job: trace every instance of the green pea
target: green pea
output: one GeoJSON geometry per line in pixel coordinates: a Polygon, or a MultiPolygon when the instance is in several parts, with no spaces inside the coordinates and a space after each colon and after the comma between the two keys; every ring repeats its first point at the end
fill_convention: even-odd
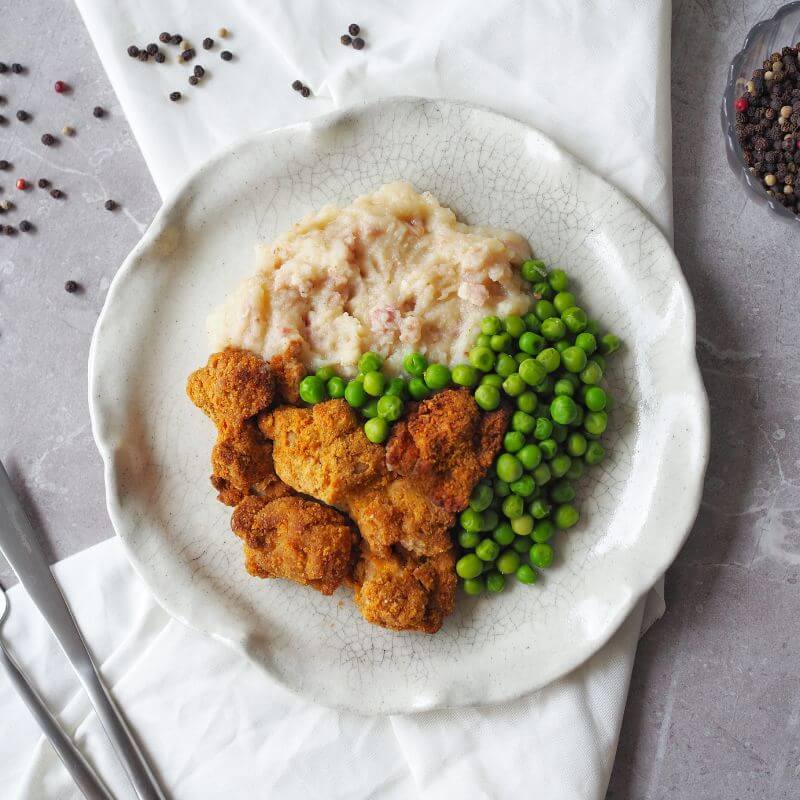
{"type": "Polygon", "coordinates": [[[368,419],[364,426],[364,432],[368,440],[378,444],[382,443],[387,439],[389,432],[389,426],[386,420],[380,417],[376,417],[368,419]]]}
{"type": "Polygon", "coordinates": [[[570,347],[570,343],[568,339],[564,338],[557,341],[553,342],[553,346],[559,354],[561,354],[570,347]]]}
{"type": "Polygon", "coordinates": [[[592,334],[595,338],[599,337],[600,332],[600,328],[599,323],[595,320],[589,320],[587,323],[586,332],[592,334]]]}
{"type": "Polygon", "coordinates": [[[569,435],[566,444],[567,453],[571,456],[576,457],[580,457],[586,452],[587,446],[587,439],[580,433],[576,432],[569,435]]]}
{"type": "Polygon", "coordinates": [[[540,329],[540,322],[536,316],[534,312],[531,311],[523,315],[523,321],[525,322],[527,330],[531,332],[537,333],[540,329]]]}
{"type": "Polygon", "coordinates": [[[547,346],[544,338],[537,333],[528,331],[523,333],[518,342],[518,345],[521,351],[531,355],[535,355],[547,346]]]}
{"type": "Polygon", "coordinates": [[[480,326],[482,334],[490,336],[495,335],[502,332],[503,326],[501,319],[496,316],[487,316],[482,319],[480,326]]]}
{"type": "Polygon", "coordinates": [[[491,505],[494,495],[492,488],[487,484],[481,482],[474,487],[469,503],[470,508],[477,512],[483,512],[491,505]]]}
{"type": "Polygon", "coordinates": [[[586,313],[583,309],[576,306],[572,306],[561,313],[561,318],[567,329],[571,332],[576,334],[584,331],[588,322],[586,313]]]}
{"type": "Polygon", "coordinates": [[[513,520],[524,515],[524,503],[523,498],[516,494],[512,494],[505,498],[502,504],[502,512],[509,520],[513,520]]]}
{"type": "Polygon", "coordinates": [[[543,441],[551,437],[553,426],[552,422],[544,417],[539,417],[536,421],[536,425],[533,432],[534,438],[540,441],[543,441]]]}
{"type": "Polygon", "coordinates": [[[476,532],[465,531],[463,530],[458,533],[458,542],[461,547],[468,550],[475,548],[481,539],[480,534],[476,532]]]}
{"type": "Polygon", "coordinates": [[[460,513],[459,520],[460,524],[463,529],[469,532],[480,532],[482,525],[481,513],[469,507],[460,513]]]}
{"type": "Polygon", "coordinates": [[[523,262],[520,268],[521,276],[526,280],[532,283],[539,281],[547,277],[547,272],[543,261],[536,259],[530,259],[523,262]]]}
{"type": "Polygon", "coordinates": [[[478,406],[482,409],[487,411],[491,411],[499,407],[500,401],[500,392],[496,387],[489,385],[479,385],[475,391],[474,398],[478,406]]]}
{"type": "Polygon", "coordinates": [[[558,478],[565,476],[571,465],[571,458],[565,454],[557,454],[550,462],[549,466],[553,477],[558,478]]]}
{"type": "Polygon", "coordinates": [[[335,376],[335,371],[333,367],[328,365],[325,365],[316,370],[315,374],[323,383],[327,384],[329,380],[335,376]]]}
{"type": "Polygon", "coordinates": [[[377,400],[377,413],[380,418],[388,422],[393,422],[399,419],[403,411],[403,402],[399,397],[392,395],[384,395],[377,400]]]}
{"type": "Polygon", "coordinates": [[[530,471],[536,468],[541,463],[542,455],[540,448],[535,444],[531,443],[525,445],[517,454],[517,458],[526,470],[530,471]]]}
{"type": "Polygon", "coordinates": [[[519,364],[518,369],[519,375],[525,383],[531,386],[537,386],[546,376],[548,371],[543,363],[537,358],[527,358],[519,364]]]}
{"type": "Polygon", "coordinates": [[[515,537],[515,533],[511,524],[505,522],[497,526],[492,535],[495,541],[502,546],[507,546],[513,542],[515,537]]]}
{"type": "Polygon", "coordinates": [[[539,520],[547,518],[551,512],[551,506],[547,501],[542,498],[535,498],[530,504],[529,509],[530,513],[534,519],[539,520]]]}
{"type": "Polygon", "coordinates": [[[583,383],[591,385],[595,385],[601,381],[603,376],[603,371],[599,365],[594,361],[589,361],[587,365],[580,373],[580,378],[583,383]]]}
{"type": "Polygon", "coordinates": [[[591,411],[601,411],[605,409],[607,404],[607,396],[605,391],[600,387],[592,385],[587,388],[584,397],[584,402],[587,408],[591,411]]]}
{"type": "Polygon", "coordinates": [[[523,433],[517,430],[507,431],[504,437],[503,446],[505,451],[513,454],[518,452],[525,444],[525,437],[523,433]]]}
{"type": "Polygon", "coordinates": [[[512,550],[505,550],[498,558],[496,564],[497,569],[501,574],[506,575],[514,573],[520,564],[520,556],[512,550]]]}
{"type": "Polygon", "coordinates": [[[493,487],[494,493],[497,498],[504,498],[510,495],[511,491],[508,483],[496,477],[493,482],[493,487]]]}
{"type": "Polygon", "coordinates": [[[412,399],[417,400],[423,400],[429,396],[430,392],[423,379],[419,377],[413,377],[408,381],[407,388],[408,392],[412,399]]]}
{"type": "Polygon", "coordinates": [[[369,395],[373,397],[378,397],[383,394],[386,384],[386,378],[383,373],[376,371],[365,372],[363,383],[364,391],[369,395]]]}
{"type": "Polygon", "coordinates": [[[532,532],[531,537],[536,543],[544,543],[550,540],[555,533],[556,529],[554,523],[548,519],[543,519],[536,523],[532,532]]]}
{"type": "Polygon", "coordinates": [[[594,353],[588,362],[597,364],[600,368],[605,374],[606,366],[606,360],[604,356],[599,353],[594,353]]]}
{"type": "Polygon", "coordinates": [[[513,357],[506,353],[499,353],[496,359],[495,368],[495,372],[502,377],[505,378],[517,371],[517,363],[513,357]]]}
{"type": "Polygon", "coordinates": [[[498,353],[501,352],[511,353],[514,349],[514,338],[509,333],[505,332],[492,336],[491,339],[490,346],[493,351],[498,353]]]}
{"type": "Polygon", "coordinates": [[[530,548],[529,557],[532,565],[541,568],[546,568],[551,565],[554,557],[554,553],[553,549],[550,545],[543,543],[536,543],[530,548]]]}
{"type": "Polygon", "coordinates": [[[513,373],[503,380],[502,388],[507,395],[514,397],[521,395],[527,388],[526,384],[518,373],[513,373]]]}
{"type": "Polygon", "coordinates": [[[462,586],[466,594],[472,596],[479,596],[485,589],[485,582],[482,577],[477,577],[473,579],[467,579],[462,582],[462,586]]]}
{"type": "Polygon", "coordinates": [[[511,420],[511,426],[512,430],[525,434],[529,434],[533,432],[536,423],[536,419],[526,412],[517,410],[513,412],[511,420]]]}
{"type": "Polygon", "coordinates": [[[543,350],[536,356],[536,360],[544,367],[547,373],[552,373],[560,366],[561,360],[561,354],[554,348],[550,347],[543,350]]]}
{"type": "Polygon", "coordinates": [[[496,373],[489,373],[482,376],[480,380],[480,385],[488,385],[500,389],[502,385],[504,378],[496,373]]]}
{"type": "Polygon", "coordinates": [[[533,530],[534,524],[533,516],[528,515],[523,515],[511,521],[512,532],[518,536],[529,536],[533,530]]]}
{"type": "Polygon", "coordinates": [[[534,584],[538,580],[538,575],[534,569],[527,564],[521,564],[516,571],[515,575],[518,581],[523,584],[530,585],[534,584]]]}
{"type": "Polygon", "coordinates": [[[495,512],[491,507],[482,513],[482,521],[481,532],[492,532],[497,526],[499,521],[499,517],[496,511],[495,512]]]}
{"type": "MultiPolygon", "coordinates": [[[[535,387],[535,391],[540,395],[546,397],[553,394],[554,384],[555,382],[552,375],[547,375],[543,381],[535,387]]],[[[546,403],[545,405],[545,412],[546,410],[546,403]]]]}
{"type": "Polygon", "coordinates": [[[498,571],[494,570],[486,574],[486,587],[488,592],[493,593],[500,593],[504,590],[506,582],[505,576],[498,571]]]}
{"type": "Polygon", "coordinates": [[[346,382],[340,376],[333,376],[328,381],[326,385],[327,394],[331,398],[336,399],[344,397],[346,386],[346,382]]]}
{"type": "Polygon", "coordinates": [[[473,579],[481,575],[483,568],[482,560],[475,553],[471,553],[461,557],[456,563],[456,572],[459,577],[466,579],[473,579]]]}
{"type": "Polygon", "coordinates": [[[557,312],[560,314],[566,310],[575,306],[576,301],[574,296],[571,292],[565,291],[559,291],[554,297],[552,302],[557,312]]]}
{"type": "Polygon", "coordinates": [[[460,386],[472,387],[478,383],[478,371],[472,366],[468,364],[460,364],[453,367],[451,378],[454,384],[460,386]]]}
{"type": "Polygon", "coordinates": [[[537,486],[542,486],[547,484],[551,479],[551,473],[549,467],[546,463],[542,463],[533,470],[532,475],[537,486]]]}
{"type": "Polygon", "coordinates": [[[567,290],[569,285],[569,279],[566,272],[560,269],[554,269],[549,274],[548,281],[553,290],[559,292],[567,290]]]}
{"type": "Polygon", "coordinates": [[[524,537],[516,537],[511,546],[514,551],[522,555],[527,553],[531,545],[531,541],[528,537],[524,537]]]}
{"type": "Polygon", "coordinates": [[[557,503],[570,503],[575,497],[575,490],[571,483],[567,480],[561,480],[550,489],[550,498],[557,503]]]}
{"type": "Polygon", "coordinates": [[[384,392],[385,395],[397,397],[401,399],[405,397],[407,390],[407,386],[406,382],[403,378],[398,376],[390,379],[384,392]]]}
{"type": "Polygon", "coordinates": [[[587,432],[594,435],[601,435],[606,429],[608,420],[607,415],[604,411],[590,412],[584,416],[584,427],[587,432]]]}
{"type": "Polygon", "coordinates": [[[579,480],[582,476],[584,471],[584,462],[573,458],[572,464],[565,477],[573,481],[579,480]]]}
{"type": "Polygon", "coordinates": [[[572,373],[580,373],[587,365],[588,360],[586,353],[582,348],[575,346],[569,346],[561,354],[561,362],[565,369],[572,373]]]}
{"type": "Polygon", "coordinates": [[[305,402],[311,404],[315,404],[320,402],[325,399],[325,385],[323,381],[315,375],[309,375],[302,379],[299,386],[299,390],[300,398],[305,402]]]}
{"type": "Polygon", "coordinates": [[[554,422],[563,425],[568,425],[573,422],[577,415],[577,406],[572,397],[564,395],[559,395],[553,400],[550,406],[550,415],[554,422]]]}
{"type": "Polygon", "coordinates": [[[575,341],[575,345],[583,350],[588,355],[594,353],[597,347],[596,337],[591,333],[585,331],[577,335],[575,341]]]}
{"type": "Polygon", "coordinates": [[[526,330],[526,326],[522,318],[516,315],[510,315],[503,321],[504,329],[508,334],[517,340],[526,330]]]}
{"type": "Polygon", "coordinates": [[[601,338],[600,347],[600,352],[606,356],[615,352],[621,347],[621,341],[615,334],[606,334],[601,338]]]}
{"type": "Polygon", "coordinates": [[[605,456],[605,449],[597,441],[591,441],[588,445],[584,458],[587,464],[592,465],[601,463],[605,456]]]}
{"type": "Polygon", "coordinates": [[[554,394],[557,396],[565,395],[571,397],[575,394],[575,388],[571,381],[561,378],[554,383],[554,394]]]}
{"type": "Polygon", "coordinates": [[[578,510],[572,504],[564,504],[557,507],[553,516],[553,521],[556,527],[563,530],[571,528],[579,521],[580,515],[578,510]]]}
{"type": "Polygon", "coordinates": [[[556,456],[558,448],[557,442],[553,438],[549,438],[540,442],[539,443],[539,447],[545,460],[549,460],[556,456]]]}
{"type": "Polygon", "coordinates": [[[531,287],[534,298],[549,300],[554,296],[554,292],[547,281],[542,281],[535,283],[531,287]]]}
{"type": "Polygon", "coordinates": [[[490,347],[479,347],[472,348],[468,356],[470,364],[484,373],[489,372],[493,369],[495,362],[495,355],[490,347]]]}
{"type": "Polygon", "coordinates": [[[553,303],[546,299],[542,299],[537,302],[534,307],[534,313],[541,322],[549,318],[553,318],[558,316],[558,314],[553,303]]]}
{"type": "Polygon", "coordinates": [[[535,490],[536,486],[532,477],[528,474],[524,474],[517,480],[511,483],[510,484],[510,488],[514,494],[527,498],[531,496],[535,490]]]}
{"type": "Polygon", "coordinates": [[[521,463],[514,455],[507,453],[503,453],[498,457],[495,469],[498,477],[510,484],[519,479],[523,472],[523,468],[521,463]]]}
{"type": "Polygon", "coordinates": [[[531,357],[529,353],[519,352],[513,356],[516,364],[518,365],[531,357]]]}
{"type": "Polygon", "coordinates": [[[346,401],[351,407],[360,408],[366,401],[366,395],[362,383],[358,381],[350,381],[345,388],[344,397],[346,401]]]}
{"type": "Polygon", "coordinates": [[[500,553],[500,546],[492,539],[485,538],[476,546],[475,553],[479,559],[485,562],[494,561],[500,553]]]}
{"type": "Polygon", "coordinates": [[[531,415],[535,412],[538,405],[538,399],[535,393],[531,391],[524,392],[516,398],[516,405],[519,410],[531,415]]]}
{"type": "Polygon", "coordinates": [[[377,399],[371,397],[361,408],[361,414],[367,419],[377,418],[377,399]]]}
{"type": "Polygon", "coordinates": [[[428,364],[427,360],[424,355],[418,352],[412,352],[405,355],[403,361],[404,370],[413,377],[421,377],[423,374],[428,364]]]}
{"type": "Polygon", "coordinates": [[[446,388],[451,383],[451,375],[450,371],[446,366],[439,364],[431,364],[426,369],[423,377],[426,384],[431,390],[438,390],[446,388]]]}
{"type": "Polygon", "coordinates": [[[369,351],[362,355],[358,362],[358,366],[359,372],[366,375],[368,373],[378,371],[382,368],[383,360],[379,354],[369,351]]]}

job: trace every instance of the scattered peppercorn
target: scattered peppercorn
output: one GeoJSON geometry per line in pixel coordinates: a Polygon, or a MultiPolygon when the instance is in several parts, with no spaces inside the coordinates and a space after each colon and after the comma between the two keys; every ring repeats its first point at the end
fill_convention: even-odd
{"type": "Polygon", "coordinates": [[[47,188],[50,184],[49,180],[44,178],[40,178],[37,183],[38,187],[43,189],[47,188]]]}
{"type": "Polygon", "coordinates": [[[303,83],[299,80],[295,80],[292,84],[292,89],[299,92],[303,87],[303,83]]]}
{"type": "Polygon", "coordinates": [[[79,290],[80,286],[76,281],[72,280],[67,280],[64,285],[65,291],[69,293],[75,293],[79,290]]]}
{"type": "Polygon", "coordinates": [[[53,135],[49,133],[44,133],[41,138],[41,142],[46,146],[52,146],[56,143],[56,139],[53,135]]]}
{"type": "Polygon", "coordinates": [[[185,61],[191,60],[196,54],[195,50],[192,47],[181,52],[181,59],[185,61]]]}
{"type": "Polygon", "coordinates": [[[161,32],[158,38],[160,42],[165,43],[169,43],[171,39],[171,37],[170,33],[166,32],[161,32]]]}
{"type": "Polygon", "coordinates": [[[147,51],[149,55],[153,56],[154,55],[158,52],[158,46],[154,43],[149,43],[146,48],[147,51]]]}
{"type": "Polygon", "coordinates": [[[10,225],[6,225],[8,226],[5,226],[4,231],[5,235],[12,236],[16,234],[16,228],[10,225]]]}
{"type": "Polygon", "coordinates": [[[5,96],[1,95],[0,96],[0,105],[2,105],[6,104],[7,101],[5,96]]]}
{"type": "Polygon", "coordinates": [[[355,23],[351,23],[348,28],[349,34],[354,37],[359,35],[360,31],[360,26],[355,23]]]}
{"type": "Polygon", "coordinates": [[[311,92],[310,91],[309,87],[305,86],[303,86],[300,91],[300,94],[305,98],[309,97],[311,92]]]}
{"type": "Polygon", "coordinates": [[[175,34],[171,36],[170,42],[175,45],[179,45],[182,40],[182,36],[179,34],[175,34]]]}
{"type": "Polygon", "coordinates": [[[352,47],[356,50],[361,50],[365,47],[365,42],[363,38],[359,37],[355,37],[352,43],[352,47]]]}
{"type": "Polygon", "coordinates": [[[104,208],[109,211],[114,211],[117,207],[117,203],[112,199],[107,199],[104,204],[104,208]]]}
{"type": "Polygon", "coordinates": [[[179,44],[179,46],[180,50],[184,51],[190,49],[191,46],[187,40],[182,40],[179,44]]]}
{"type": "Polygon", "coordinates": [[[0,202],[0,213],[4,213],[11,209],[14,205],[8,200],[4,200],[0,202]]]}
{"type": "Polygon", "coordinates": [[[62,128],[62,133],[66,136],[70,137],[74,135],[76,130],[72,127],[67,125],[62,128]]]}
{"type": "Polygon", "coordinates": [[[220,27],[217,32],[219,37],[221,38],[225,38],[228,36],[228,32],[227,28],[223,27],[220,27]]]}
{"type": "Polygon", "coordinates": [[[3,159],[1,160],[0,161],[0,170],[5,170],[9,169],[11,165],[9,161],[3,159]]]}
{"type": "Polygon", "coordinates": [[[127,49],[128,55],[132,58],[138,57],[140,50],[136,45],[130,45],[127,49]]]}
{"type": "Polygon", "coordinates": [[[233,55],[230,51],[226,50],[225,50],[220,53],[221,60],[229,61],[233,59],[233,55]]]}
{"type": "Polygon", "coordinates": [[[105,112],[103,108],[99,106],[95,106],[93,110],[93,116],[97,118],[101,118],[104,116],[105,112]]]}
{"type": "Polygon", "coordinates": [[[30,232],[33,227],[31,223],[27,220],[22,220],[19,224],[19,229],[23,232],[30,232]]]}
{"type": "Polygon", "coordinates": [[[17,63],[12,63],[11,68],[13,73],[17,74],[21,74],[24,70],[24,68],[21,64],[17,63]]]}
{"type": "Polygon", "coordinates": [[[188,83],[193,86],[197,85],[199,82],[199,78],[195,75],[190,75],[188,79],[188,83]]]}
{"type": "Polygon", "coordinates": [[[27,111],[23,110],[18,110],[16,113],[16,118],[20,121],[24,122],[30,120],[30,115],[27,111]]]}
{"type": "Polygon", "coordinates": [[[57,80],[54,84],[54,90],[58,93],[63,93],[68,90],[68,86],[65,82],[61,80],[57,80]]]}
{"type": "Polygon", "coordinates": [[[200,78],[204,76],[205,72],[204,68],[200,65],[195,65],[193,69],[194,75],[200,78]]]}
{"type": "Polygon", "coordinates": [[[342,45],[348,46],[352,44],[352,37],[347,34],[345,34],[340,37],[340,41],[342,45]]]}
{"type": "Polygon", "coordinates": [[[0,115],[0,125],[4,125],[7,124],[8,120],[7,119],[4,115],[0,115]]]}
{"type": "Polygon", "coordinates": [[[181,99],[181,93],[178,91],[174,91],[169,94],[169,99],[172,101],[177,101],[181,99]]]}
{"type": "Polygon", "coordinates": [[[60,199],[64,197],[64,194],[62,190],[58,189],[52,189],[50,192],[51,197],[55,199],[60,199]]]}
{"type": "Polygon", "coordinates": [[[19,178],[16,182],[16,188],[23,191],[27,189],[28,185],[27,181],[23,178],[19,178]]]}
{"type": "Polygon", "coordinates": [[[203,48],[207,50],[212,48],[214,44],[214,40],[210,37],[205,37],[203,40],[202,44],[203,48]]]}
{"type": "Polygon", "coordinates": [[[0,74],[2,74],[6,72],[8,68],[6,64],[2,62],[0,62],[0,74]]]}
{"type": "Polygon", "coordinates": [[[141,50],[138,55],[138,59],[142,62],[147,62],[149,59],[149,55],[146,50],[141,50]]]}
{"type": "Polygon", "coordinates": [[[741,97],[735,101],[735,110],[740,113],[745,111],[748,107],[748,103],[747,98],[741,97]]]}
{"type": "Polygon", "coordinates": [[[157,63],[164,63],[166,59],[166,58],[165,54],[160,51],[159,52],[155,54],[154,59],[157,63]]]}

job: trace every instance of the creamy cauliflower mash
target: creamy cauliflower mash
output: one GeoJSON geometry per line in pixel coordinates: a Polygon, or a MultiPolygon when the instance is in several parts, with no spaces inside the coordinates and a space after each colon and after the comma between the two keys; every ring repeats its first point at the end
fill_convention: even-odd
{"type": "Polygon", "coordinates": [[[209,331],[214,351],[230,346],[245,348],[267,359],[285,349],[293,340],[300,343],[306,365],[310,370],[329,363],[342,375],[353,375],[360,355],[372,349],[385,357],[389,371],[399,372],[404,353],[419,350],[431,361],[454,364],[464,361],[478,331],[481,318],[490,314],[502,317],[527,312],[531,298],[516,267],[531,254],[526,241],[514,232],[461,224],[450,209],[442,206],[430,193],[418,193],[410,184],[396,181],[345,206],[329,205],[301,220],[262,251],[259,271],[241,284],[209,318],[209,331]]]}

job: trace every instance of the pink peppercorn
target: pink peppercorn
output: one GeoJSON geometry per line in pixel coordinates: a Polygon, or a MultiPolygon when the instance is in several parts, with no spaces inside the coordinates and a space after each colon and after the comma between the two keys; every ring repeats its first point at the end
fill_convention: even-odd
{"type": "Polygon", "coordinates": [[[747,110],[748,106],[748,102],[746,98],[741,97],[736,100],[734,105],[736,112],[742,113],[747,110]]]}
{"type": "Polygon", "coordinates": [[[28,184],[26,180],[22,178],[19,178],[16,182],[16,188],[19,190],[25,190],[28,188],[28,184]]]}
{"type": "Polygon", "coordinates": [[[58,80],[54,83],[54,88],[57,93],[62,93],[66,91],[68,87],[64,81],[58,80]]]}

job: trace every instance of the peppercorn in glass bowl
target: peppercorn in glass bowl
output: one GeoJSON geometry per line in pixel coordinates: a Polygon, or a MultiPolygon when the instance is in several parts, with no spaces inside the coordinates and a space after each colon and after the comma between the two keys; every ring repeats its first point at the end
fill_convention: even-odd
{"type": "Polygon", "coordinates": [[[787,221],[800,224],[800,128],[800,91],[794,96],[791,91],[800,89],[800,2],[792,2],[780,8],[774,16],[755,25],[748,34],[742,48],[733,59],[729,67],[721,114],[727,158],[732,170],[754,200],[770,209],[787,221]],[[780,55],[781,66],[777,71],[779,80],[775,80],[775,72],[764,63],[774,55],[780,55]],[[788,70],[787,63],[793,69],[796,62],[798,66],[797,74],[788,70]],[[753,130],[760,120],[766,129],[753,130]],[[765,96],[770,102],[766,108],[761,101],[765,96]],[[759,107],[763,109],[762,116],[755,117],[759,107]],[[750,126],[750,137],[742,126],[750,126]],[[740,133],[745,136],[743,145],[740,133]]]}

